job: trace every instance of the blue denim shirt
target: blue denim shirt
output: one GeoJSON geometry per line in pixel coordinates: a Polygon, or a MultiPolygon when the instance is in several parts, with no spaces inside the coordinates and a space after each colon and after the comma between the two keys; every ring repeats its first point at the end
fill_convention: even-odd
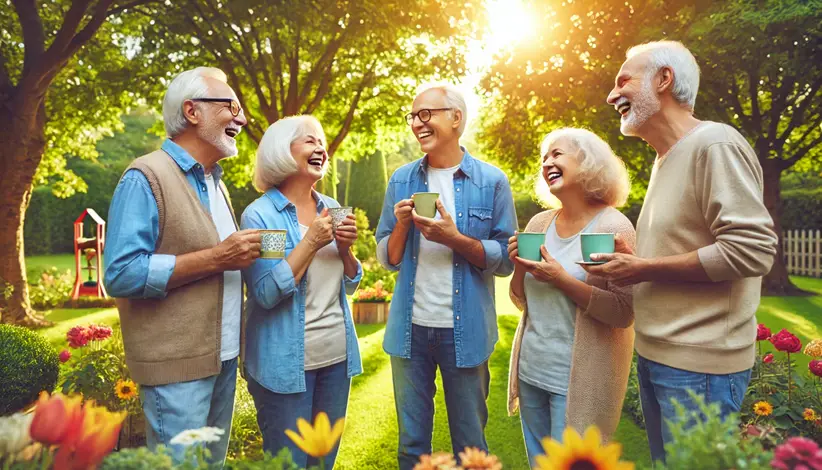
{"type": "MultiPolygon", "coordinates": [[[[455,251],[453,255],[453,282],[454,336],[457,366],[466,368],[480,365],[489,358],[498,339],[498,334],[494,298],[494,276],[510,276],[514,268],[507,255],[507,243],[518,225],[510,185],[506,175],[499,169],[487,163],[474,159],[466,150],[458,170],[454,176],[455,222],[460,232],[482,242],[486,258],[486,266],[483,270],[471,264],[455,251]]],[[[391,355],[410,359],[414,288],[421,232],[411,226],[400,265],[391,265],[388,260],[388,240],[397,222],[394,213],[394,206],[398,201],[410,198],[415,192],[427,192],[427,156],[400,168],[393,174],[388,184],[376,237],[378,244],[378,259],[387,269],[399,271],[383,343],[384,350],[391,355]]]]}
{"type": "MultiPolygon", "coordinates": [[[[104,257],[104,284],[110,296],[124,298],[164,298],[167,293],[167,285],[175,266],[177,256],[154,253],[159,235],[159,218],[157,204],[145,175],[137,169],[126,171],[114,191],[109,210],[104,257]]],[[[205,179],[205,169],[188,152],[168,138],[160,147],[179,165],[207,212],[210,213],[210,204],[205,179]]],[[[217,164],[212,169],[212,175],[217,185],[222,175],[222,168],[217,164]]]]}
{"type": "MultiPolygon", "coordinates": [[[[248,316],[245,327],[246,343],[244,366],[246,373],[262,386],[276,393],[297,393],[306,391],[304,368],[305,340],[305,327],[306,275],[297,286],[291,268],[284,259],[267,259],[259,258],[243,272],[248,294],[246,310],[248,316]]],[[[287,230],[286,257],[302,239],[295,206],[276,188],[272,188],[248,206],[242,215],[241,229],[283,229],[287,230]]],[[[350,378],[363,372],[357,337],[346,295],[354,293],[362,277],[362,266],[359,262],[357,273],[353,279],[345,276],[340,286],[339,300],[343,310],[346,335],[347,371],[350,378]]],[[[341,207],[334,199],[315,192],[318,213],[325,207],[341,207]]]]}

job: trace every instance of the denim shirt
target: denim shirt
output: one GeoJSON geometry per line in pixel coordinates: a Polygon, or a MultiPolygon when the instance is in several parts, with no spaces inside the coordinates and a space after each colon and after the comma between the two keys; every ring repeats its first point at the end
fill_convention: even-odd
{"type": "MultiPolygon", "coordinates": [[[[507,176],[499,169],[487,163],[475,159],[465,150],[459,169],[454,175],[455,223],[460,232],[481,242],[485,252],[486,265],[484,269],[476,267],[454,250],[453,257],[453,292],[454,336],[457,366],[465,368],[480,365],[489,358],[498,339],[498,334],[494,298],[494,275],[507,276],[513,272],[514,267],[507,255],[508,240],[516,231],[517,221],[513,199],[507,176]]],[[[376,237],[378,244],[377,255],[380,263],[388,269],[399,272],[385,333],[383,347],[389,355],[410,359],[414,289],[421,233],[412,225],[406,243],[401,263],[393,266],[388,260],[388,241],[397,221],[394,215],[394,206],[398,201],[410,198],[415,192],[427,192],[427,156],[400,168],[393,174],[388,184],[376,237]]]]}
{"type": "MultiPolygon", "coordinates": [[[[248,293],[246,308],[247,320],[245,327],[246,346],[244,364],[245,372],[262,386],[276,393],[297,393],[306,391],[304,367],[305,341],[305,310],[307,277],[303,276],[298,286],[290,266],[284,259],[270,259],[258,258],[251,266],[243,271],[248,293]]],[[[302,239],[295,206],[276,188],[272,188],[248,206],[241,216],[241,229],[283,229],[287,230],[286,258],[302,239]]],[[[357,275],[352,279],[345,275],[340,287],[339,300],[343,310],[346,340],[347,373],[350,378],[363,372],[356,332],[346,296],[354,293],[362,277],[362,265],[358,262],[357,275]]],[[[340,207],[337,201],[314,191],[318,212],[327,207],[340,207]]]]}
{"type": "MultiPolygon", "coordinates": [[[[157,203],[144,174],[138,169],[127,170],[116,187],[109,209],[104,258],[104,284],[110,296],[124,298],[164,298],[167,294],[167,285],[175,266],[177,256],[154,253],[159,235],[159,219],[157,203]]],[[[210,204],[205,179],[205,169],[188,152],[169,139],[165,139],[161,147],[181,168],[207,213],[210,213],[210,204]]],[[[223,169],[216,163],[211,171],[218,188],[223,169]]]]}

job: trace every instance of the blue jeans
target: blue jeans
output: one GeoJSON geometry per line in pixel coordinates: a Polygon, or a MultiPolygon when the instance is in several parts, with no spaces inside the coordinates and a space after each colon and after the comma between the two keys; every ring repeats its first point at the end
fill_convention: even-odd
{"type": "Polygon", "coordinates": [[[566,406],[566,396],[550,392],[529,384],[518,378],[520,415],[522,424],[522,429],[527,453],[531,467],[536,467],[535,457],[545,453],[541,441],[544,437],[550,437],[557,441],[561,442],[565,426],[566,406]]]}
{"type": "Polygon", "coordinates": [[[211,453],[212,462],[218,462],[222,465],[225,460],[230,436],[234,402],[238,359],[223,360],[220,374],[202,379],[156,386],[140,385],[140,395],[146,420],[147,446],[152,450],[160,443],[171,449],[174,459],[178,462],[182,460],[186,447],[178,445],[171,445],[170,441],[178,434],[186,430],[211,426],[223,429],[224,433],[218,442],[209,443],[207,447],[211,453]]]}
{"type": "MultiPolygon", "coordinates": [[[[313,426],[316,415],[320,412],[325,412],[328,416],[332,427],[338,419],[345,417],[347,408],[351,381],[348,377],[346,360],[320,369],[305,371],[306,392],[283,394],[273,392],[263,387],[247,374],[249,391],[253,398],[257,412],[257,420],[262,433],[264,450],[275,456],[283,447],[288,448],[298,468],[306,468],[319,465],[319,460],[306,454],[285,434],[285,430],[290,429],[301,434],[297,427],[297,418],[303,418],[313,426]]],[[[325,468],[332,469],[339,449],[339,442],[332,451],[324,458],[325,468]]]]}
{"type": "Polygon", "coordinates": [[[484,430],[488,417],[486,401],[489,393],[490,375],[487,362],[472,368],[457,368],[453,328],[432,328],[412,325],[412,338],[411,357],[407,359],[391,356],[391,362],[395,400],[399,431],[398,461],[400,470],[412,470],[422,454],[431,454],[432,444],[436,371],[439,365],[442,378],[452,446],[454,453],[462,452],[465,447],[475,447],[488,451],[484,430]]]}
{"type": "Polygon", "coordinates": [[[719,375],[691,372],[664,365],[638,356],[638,374],[641,404],[646,426],[646,431],[652,459],[665,461],[665,446],[673,440],[667,421],[675,422],[677,418],[671,399],[676,399],[689,412],[700,412],[690,395],[688,389],[704,398],[706,403],[715,403],[719,405],[721,417],[724,418],[733,413],[739,412],[751,377],[751,369],[731,374],[719,375]]]}

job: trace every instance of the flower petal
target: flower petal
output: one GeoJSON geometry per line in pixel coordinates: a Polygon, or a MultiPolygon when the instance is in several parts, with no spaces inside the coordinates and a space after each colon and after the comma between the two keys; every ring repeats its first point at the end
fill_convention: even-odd
{"type": "Polygon", "coordinates": [[[285,433],[302,451],[309,455],[314,456],[314,449],[304,440],[302,436],[291,430],[287,429],[285,433]]]}

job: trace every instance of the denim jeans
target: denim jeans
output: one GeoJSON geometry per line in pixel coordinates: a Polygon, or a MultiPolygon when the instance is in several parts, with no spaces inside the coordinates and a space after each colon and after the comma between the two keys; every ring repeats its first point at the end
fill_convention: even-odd
{"type": "Polygon", "coordinates": [[[225,461],[231,429],[235,394],[238,359],[223,360],[220,374],[202,379],[156,386],[140,385],[140,395],[146,420],[147,445],[152,450],[160,443],[170,448],[176,461],[181,461],[185,452],[184,446],[170,444],[171,439],[183,431],[210,426],[223,429],[224,433],[218,442],[209,443],[207,447],[211,453],[212,462],[217,462],[221,464],[225,461]]]}
{"type": "Polygon", "coordinates": [[[454,330],[450,328],[434,328],[412,325],[412,338],[411,357],[407,359],[391,356],[391,362],[395,400],[399,431],[398,461],[400,470],[412,470],[422,454],[431,454],[434,416],[435,379],[438,365],[442,376],[452,447],[455,454],[467,447],[476,447],[488,451],[484,430],[488,417],[486,401],[489,393],[490,375],[487,362],[473,368],[457,368],[456,363],[456,354],[454,342],[454,330]]]}
{"type": "Polygon", "coordinates": [[[732,413],[739,412],[751,377],[751,369],[731,374],[719,375],[691,372],[664,365],[638,356],[638,374],[641,404],[646,426],[646,430],[652,459],[665,461],[665,446],[673,440],[667,421],[675,422],[677,418],[671,399],[676,399],[689,412],[699,412],[698,408],[688,392],[690,390],[704,398],[706,403],[718,403],[723,419],[732,413]]]}
{"type": "MultiPolygon", "coordinates": [[[[282,448],[287,447],[291,453],[294,461],[300,469],[319,465],[319,460],[309,456],[295,445],[293,441],[285,435],[285,430],[290,429],[300,434],[297,425],[298,418],[303,418],[313,426],[316,415],[320,412],[325,412],[328,416],[332,427],[339,418],[345,417],[348,401],[351,381],[348,377],[346,360],[320,369],[305,371],[306,392],[283,394],[272,392],[262,386],[247,374],[249,391],[253,398],[257,412],[257,418],[263,439],[263,449],[275,456],[282,448]]],[[[339,449],[339,443],[325,458],[325,469],[332,469],[339,449]]]]}
{"type": "Polygon", "coordinates": [[[527,453],[531,467],[536,467],[536,456],[545,454],[540,440],[546,437],[550,437],[557,441],[561,442],[563,432],[565,427],[566,405],[567,400],[565,395],[556,394],[529,384],[518,378],[519,388],[519,404],[522,429],[527,453]]]}

